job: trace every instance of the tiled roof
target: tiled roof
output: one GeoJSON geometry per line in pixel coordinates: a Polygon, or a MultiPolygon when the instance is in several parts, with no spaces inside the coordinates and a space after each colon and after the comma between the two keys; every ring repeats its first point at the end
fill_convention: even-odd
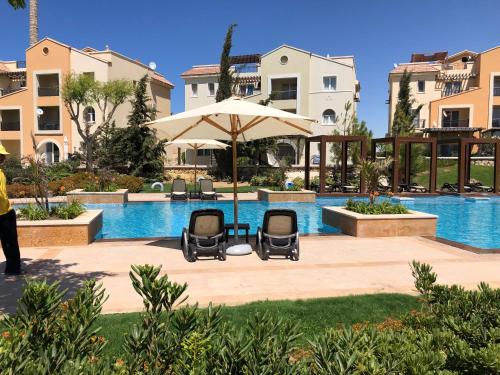
{"type": "Polygon", "coordinates": [[[429,64],[400,64],[390,72],[391,74],[400,73],[404,73],[405,69],[409,73],[433,72],[439,72],[439,69],[429,64]]]}
{"type": "Polygon", "coordinates": [[[160,82],[173,88],[174,87],[173,83],[172,83],[169,81],[162,75],[156,72],[154,72],[152,76],[152,80],[153,79],[156,81],[160,82]]]}
{"type": "Polygon", "coordinates": [[[220,72],[220,66],[218,65],[204,65],[202,66],[194,66],[190,69],[186,71],[181,74],[181,77],[190,76],[208,75],[212,75],[219,74],[220,72]]]}

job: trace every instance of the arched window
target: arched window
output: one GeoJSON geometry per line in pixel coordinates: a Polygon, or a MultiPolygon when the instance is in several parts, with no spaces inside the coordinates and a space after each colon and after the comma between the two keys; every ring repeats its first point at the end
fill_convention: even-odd
{"type": "Polygon", "coordinates": [[[96,115],[95,111],[93,107],[86,107],[84,111],[84,121],[88,122],[89,123],[95,123],[96,119],[96,115]]]}
{"type": "Polygon", "coordinates": [[[277,158],[280,160],[288,162],[288,163],[292,164],[296,163],[296,153],[294,148],[291,144],[282,142],[284,143],[278,143],[277,146],[277,158]]]}
{"type": "Polygon", "coordinates": [[[39,156],[44,160],[46,164],[50,164],[57,163],[60,161],[60,151],[58,146],[54,143],[49,141],[39,146],[38,151],[39,156]]]}
{"type": "Polygon", "coordinates": [[[328,109],[324,111],[322,115],[322,124],[327,125],[334,125],[336,121],[336,116],[335,111],[332,110],[332,109],[328,109]]]}

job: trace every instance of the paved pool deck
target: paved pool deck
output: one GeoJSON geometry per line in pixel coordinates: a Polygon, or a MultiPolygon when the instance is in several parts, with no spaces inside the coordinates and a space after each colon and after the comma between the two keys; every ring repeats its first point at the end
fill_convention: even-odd
{"type": "MultiPolygon", "coordinates": [[[[431,264],[439,275],[438,282],[449,284],[457,283],[472,289],[481,281],[485,281],[496,287],[500,287],[500,254],[476,254],[420,237],[404,237],[363,239],[339,235],[335,236],[310,236],[301,238],[301,258],[299,262],[282,259],[274,259],[264,262],[254,253],[243,257],[228,257],[226,262],[209,259],[191,263],[185,261],[180,250],[178,240],[97,242],[87,246],[71,247],[22,248],[22,256],[27,268],[27,277],[60,281],[62,286],[72,293],[88,278],[95,278],[102,282],[109,297],[104,307],[105,313],[140,311],[143,305],[131,286],[129,275],[130,265],[148,263],[163,266],[162,272],[168,274],[174,281],[188,283],[189,304],[197,302],[203,307],[209,303],[233,305],[260,300],[302,299],[372,293],[415,293],[409,263],[414,259],[431,264]]],[[[13,312],[24,283],[23,277],[6,277],[1,274],[0,279],[0,313],[13,312]]],[[[2,254],[0,256],[0,270],[4,267],[2,254]]]]}

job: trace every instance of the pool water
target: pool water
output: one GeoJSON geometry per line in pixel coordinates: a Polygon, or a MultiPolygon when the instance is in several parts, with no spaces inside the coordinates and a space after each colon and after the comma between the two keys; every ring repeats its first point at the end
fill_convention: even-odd
{"type": "MultiPolygon", "coordinates": [[[[103,229],[99,236],[106,239],[129,238],[180,237],[183,227],[188,225],[191,212],[196,209],[209,208],[218,208],[224,211],[226,223],[233,222],[233,205],[231,201],[190,201],[188,202],[148,202],[142,203],[87,205],[89,209],[96,208],[104,210],[104,218],[103,229]]],[[[494,196],[488,200],[472,202],[460,197],[448,196],[416,198],[412,201],[403,202],[408,208],[437,215],[438,221],[437,235],[446,239],[481,248],[500,248],[500,198],[494,196]]],[[[339,233],[338,229],[322,223],[321,206],[340,206],[345,204],[346,198],[318,198],[316,203],[271,203],[256,201],[239,201],[239,223],[250,223],[250,233],[254,234],[258,226],[261,226],[265,211],[274,208],[288,208],[297,211],[299,231],[303,233],[315,234],[320,233],[339,233]]]]}

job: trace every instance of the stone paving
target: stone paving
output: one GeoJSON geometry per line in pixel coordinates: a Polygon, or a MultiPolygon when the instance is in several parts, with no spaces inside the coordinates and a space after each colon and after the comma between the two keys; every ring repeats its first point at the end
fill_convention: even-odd
{"type": "MultiPolygon", "coordinates": [[[[163,266],[163,271],[176,281],[188,283],[189,304],[197,302],[204,306],[211,302],[231,305],[260,300],[299,299],[371,293],[415,293],[409,263],[414,259],[431,264],[439,276],[438,281],[447,284],[458,283],[472,289],[481,281],[485,281],[496,287],[500,287],[500,254],[475,254],[427,239],[416,237],[404,237],[361,239],[340,235],[335,236],[310,236],[301,238],[301,258],[299,262],[282,259],[260,260],[255,253],[241,257],[229,257],[226,262],[209,259],[191,263],[185,261],[180,250],[178,241],[129,241],[97,242],[88,246],[70,247],[22,248],[22,256],[27,268],[27,277],[42,278],[59,281],[71,294],[85,279],[95,278],[104,284],[109,297],[104,307],[105,312],[124,312],[141,310],[142,306],[131,285],[128,273],[131,265],[149,263],[163,266]]],[[[0,276],[0,313],[13,312],[24,282],[23,278],[0,276]]],[[[4,268],[3,259],[0,255],[0,269],[4,268]]]]}

